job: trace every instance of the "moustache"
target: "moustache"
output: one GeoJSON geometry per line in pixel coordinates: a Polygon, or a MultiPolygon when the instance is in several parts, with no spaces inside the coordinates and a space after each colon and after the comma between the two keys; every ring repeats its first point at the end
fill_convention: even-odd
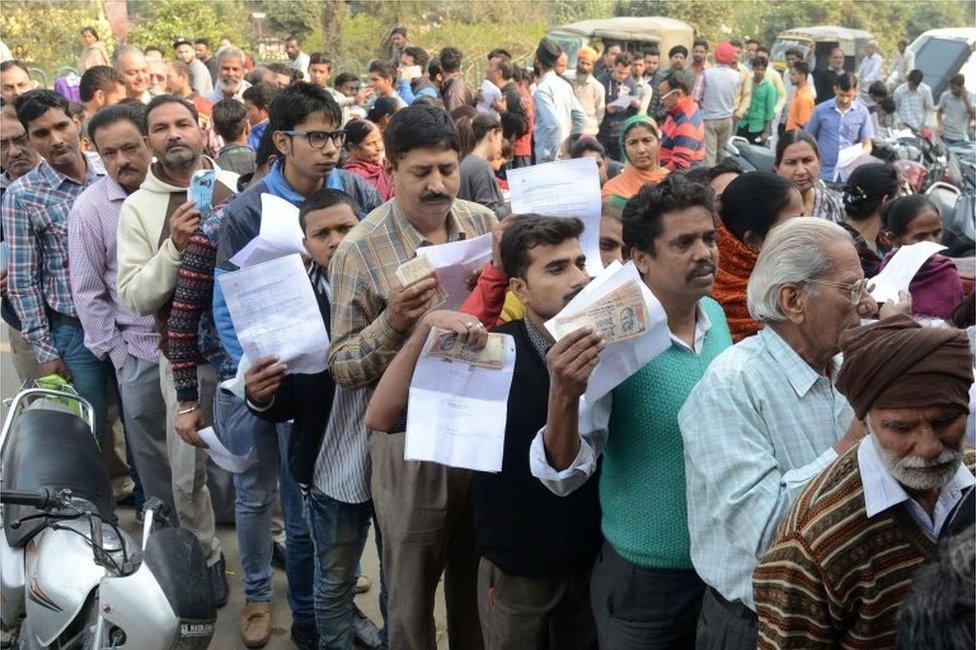
{"type": "Polygon", "coordinates": [[[122,165],[118,170],[119,175],[126,173],[136,173],[139,171],[131,165],[122,165]]]}
{"type": "Polygon", "coordinates": [[[172,143],[167,143],[166,148],[167,151],[178,147],[189,148],[189,147],[184,141],[180,140],[172,143]]]}
{"type": "Polygon", "coordinates": [[[449,201],[453,199],[449,194],[440,193],[426,192],[421,195],[420,200],[423,202],[436,202],[449,201]]]}
{"type": "Polygon", "coordinates": [[[691,271],[687,275],[687,279],[691,279],[697,276],[709,274],[709,273],[714,274],[716,270],[716,265],[710,262],[706,262],[698,265],[691,271]]]}

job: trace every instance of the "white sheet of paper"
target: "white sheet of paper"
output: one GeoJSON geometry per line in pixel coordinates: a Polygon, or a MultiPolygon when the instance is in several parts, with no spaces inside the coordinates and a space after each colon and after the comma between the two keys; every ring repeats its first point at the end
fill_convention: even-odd
{"type": "Polygon", "coordinates": [[[218,277],[239,340],[248,357],[255,360],[268,356],[277,356],[281,362],[287,364],[289,374],[312,374],[326,370],[329,345],[329,338],[309,279],[299,255],[293,254],[239,270],[218,277]]]}
{"type": "MultiPolygon", "coordinates": [[[[415,368],[409,391],[404,459],[436,462],[444,465],[481,471],[498,472],[502,467],[508,398],[515,364],[515,343],[511,336],[505,335],[506,354],[505,365],[500,369],[481,368],[464,362],[422,355],[415,368]]],[[[432,331],[424,348],[431,343],[432,331]]]]}
{"type": "Polygon", "coordinates": [[[220,441],[212,427],[206,427],[197,431],[202,441],[208,445],[207,453],[218,466],[232,473],[243,473],[257,462],[257,454],[252,446],[245,455],[236,455],[229,451],[220,441]]]}
{"type": "Polygon", "coordinates": [[[498,114],[494,107],[494,103],[502,98],[501,90],[489,80],[485,79],[480,88],[480,99],[476,105],[476,109],[480,112],[493,114],[497,116],[498,114]]]}
{"type": "Polygon", "coordinates": [[[899,291],[907,291],[912,280],[928,259],[937,253],[947,248],[943,245],[933,242],[926,241],[900,247],[877,276],[870,280],[875,285],[871,295],[878,302],[897,301],[899,291]]]}
{"type": "Polygon", "coordinates": [[[861,156],[865,154],[864,148],[860,142],[859,142],[843,148],[838,152],[838,157],[836,167],[841,168],[845,168],[849,166],[861,156]]]}
{"type": "Polygon", "coordinates": [[[617,107],[617,108],[626,109],[630,107],[637,96],[629,94],[619,94],[617,98],[612,102],[609,105],[617,107]]]}
{"type": "Polygon", "coordinates": [[[230,262],[241,268],[262,263],[294,253],[307,253],[302,240],[304,236],[299,223],[299,208],[279,197],[265,192],[261,196],[262,209],[259,233],[231,258],[230,262]]]}
{"type": "Polygon", "coordinates": [[[492,259],[492,233],[487,233],[476,238],[423,247],[417,249],[417,254],[427,257],[431,262],[435,270],[438,282],[448,295],[447,300],[438,309],[457,310],[470,293],[466,280],[471,273],[480,269],[492,259]]]}
{"type": "Polygon", "coordinates": [[[639,337],[610,344],[601,352],[599,362],[590,377],[584,399],[592,404],[636,372],[671,345],[670,332],[663,307],[642,281],[634,263],[630,262],[623,265],[616,263],[609,266],[575,297],[552,319],[546,322],[545,326],[552,335],[556,335],[554,324],[556,319],[576,314],[614,290],[635,279],[640,285],[647,309],[648,325],[647,331],[639,337]]]}
{"type": "Polygon", "coordinates": [[[603,270],[599,247],[599,230],[601,214],[601,201],[599,175],[595,160],[588,157],[563,160],[509,170],[507,175],[511,196],[511,207],[514,214],[536,213],[548,216],[565,217],[577,217],[583,220],[585,228],[580,239],[582,249],[587,258],[586,269],[591,276],[595,276],[603,270]]]}

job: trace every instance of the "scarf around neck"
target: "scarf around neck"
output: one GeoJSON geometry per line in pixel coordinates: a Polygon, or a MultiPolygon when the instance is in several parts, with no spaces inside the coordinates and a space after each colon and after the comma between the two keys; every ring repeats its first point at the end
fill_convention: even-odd
{"type": "Polygon", "coordinates": [[[749,279],[759,256],[720,224],[718,228],[718,236],[719,262],[712,297],[721,304],[726,314],[727,321],[734,343],[759,332],[759,323],[752,318],[748,311],[746,294],[749,279]]]}

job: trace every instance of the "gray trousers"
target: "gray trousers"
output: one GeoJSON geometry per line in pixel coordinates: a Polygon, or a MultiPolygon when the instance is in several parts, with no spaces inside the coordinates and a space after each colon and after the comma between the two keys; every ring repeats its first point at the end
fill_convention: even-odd
{"type": "Polygon", "coordinates": [[[127,440],[146,497],[158,497],[167,507],[172,517],[177,515],[173,496],[172,479],[167,449],[166,425],[167,421],[167,409],[160,387],[159,363],[138,358],[128,353],[124,366],[116,371],[119,392],[122,400],[127,440]]]}
{"type": "Polygon", "coordinates": [[[597,650],[596,633],[589,593],[591,565],[587,564],[558,576],[536,577],[520,576],[506,573],[485,558],[480,559],[478,577],[478,595],[479,613],[486,650],[597,650]]]}
{"type": "Polygon", "coordinates": [[[403,650],[434,650],[437,646],[433,614],[435,593],[440,577],[443,572],[449,645],[452,650],[481,650],[483,646],[477,601],[477,556],[472,512],[470,471],[446,467],[435,463],[404,460],[405,434],[374,433],[369,440],[372,469],[371,484],[374,506],[382,539],[382,562],[388,593],[388,613],[386,621],[390,649],[403,650]]]}
{"type": "Polygon", "coordinates": [[[732,134],[733,121],[731,116],[727,118],[712,120],[704,120],[705,140],[706,154],[704,163],[707,167],[711,167],[721,162],[725,158],[724,149],[732,134]]]}
{"type": "MultiPolygon", "coordinates": [[[[200,543],[208,565],[212,565],[220,559],[221,545],[215,534],[215,517],[209,489],[207,485],[207,455],[205,450],[186,443],[175,430],[175,420],[178,406],[171,365],[161,354],[159,361],[160,386],[166,405],[166,426],[167,450],[172,478],[173,497],[180,524],[194,533],[200,543]]],[[[205,422],[209,427],[213,422],[213,403],[216,386],[216,373],[211,365],[201,363],[198,367],[199,405],[205,422]]]]}
{"type": "Polygon", "coordinates": [[[696,650],[754,650],[757,645],[757,615],[740,601],[728,602],[709,586],[705,593],[701,612],[697,627],[696,650]]]}

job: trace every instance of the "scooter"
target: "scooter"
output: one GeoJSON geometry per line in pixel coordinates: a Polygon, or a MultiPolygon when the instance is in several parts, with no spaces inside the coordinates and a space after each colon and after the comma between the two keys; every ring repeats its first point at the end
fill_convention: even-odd
{"type": "Polygon", "coordinates": [[[193,533],[169,525],[164,505],[153,497],[146,502],[141,546],[115,524],[111,485],[94,437],[94,415],[89,403],[72,392],[39,388],[29,384],[13,400],[0,435],[0,528],[0,647],[28,649],[43,648],[98,650],[109,648],[141,650],[200,649],[208,647],[214,632],[216,610],[203,554],[193,533]]]}

